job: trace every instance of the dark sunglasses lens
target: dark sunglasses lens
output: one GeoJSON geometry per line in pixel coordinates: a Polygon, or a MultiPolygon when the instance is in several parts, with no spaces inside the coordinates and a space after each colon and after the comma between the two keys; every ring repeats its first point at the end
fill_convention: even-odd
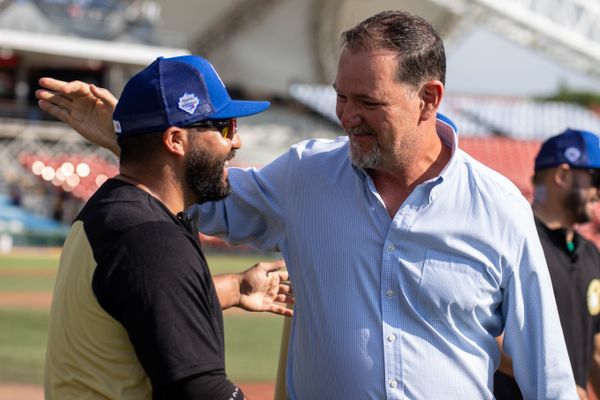
{"type": "Polygon", "coordinates": [[[195,124],[187,126],[189,127],[215,129],[221,132],[222,136],[228,139],[232,139],[236,131],[237,122],[235,118],[227,120],[205,120],[195,124]]]}
{"type": "Polygon", "coordinates": [[[594,187],[600,189],[600,175],[599,171],[595,170],[591,173],[592,179],[592,183],[594,187]]]}

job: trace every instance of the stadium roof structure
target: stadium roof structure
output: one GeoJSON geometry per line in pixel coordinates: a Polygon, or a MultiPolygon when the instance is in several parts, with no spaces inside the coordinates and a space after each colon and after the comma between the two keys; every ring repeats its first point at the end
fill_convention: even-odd
{"type": "Polygon", "coordinates": [[[600,57],[600,0],[323,0],[301,1],[261,0],[180,1],[156,0],[0,0],[1,51],[13,51],[18,54],[34,51],[38,54],[74,57],[93,62],[114,62],[144,64],[157,56],[190,51],[210,58],[225,81],[247,89],[284,94],[290,81],[317,83],[330,83],[335,72],[340,46],[340,33],[365,17],[387,9],[402,9],[422,16],[431,22],[443,38],[449,55],[463,38],[479,27],[483,27],[523,46],[536,50],[588,75],[597,77],[600,73],[597,67],[600,57]],[[69,38],[64,44],[55,42],[57,37],[69,38]],[[18,41],[15,37],[18,33],[25,36],[18,41]],[[117,45],[127,41],[132,47],[117,45]]]}
{"type": "Polygon", "coordinates": [[[100,2],[93,9],[88,5],[89,15],[96,18],[84,18],[86,10],[82,8],[85,3],[94,3],[89,1],[79,4],[73,4],[68,8],[68,1],[12,1],[4,0],[0,5],[0,49],[14,53],[68,58],[138,66],[146,65],[151,62],[158,56],[172,56],[190,54],[187,49],[163,46],[133,38],[127,38],[128,24],[123,20],[127,11],[132,7],[131,1],[119,2],[108,0],[100,2]],[[73,18],[59,15],[59,11],[64,8],[72,10],[73,18]],[[107,31],[111,27],[110,33],[113,37],[104,37],[100,35],[101,27],[105,27],[107,31]],[[114,7],[109,7],[109,3],[114,3],[114,7]],[[115,41],[119,35],[124,37],[115,41]],[[74,15],[81,15],[77,19],[74,15]],[[111,12],[104,10],[109,8],[111,12]],[[91,33],[85,36],[85,32],[91,33]]]}
{"type": "Polygon", "coordinates": [[[504,37],[526,47],[538,50],[565,65],[572,67],[589,75],[599,77],[600,71],[597,67],[600,57],[600,23],[600,1],[596,0],[428,0],[428,2],[443,6],[453,15],[461,15],[463,20],[467,20],[495,31],[504,37]]]}
{"type": "Polygon", "coordinates": [[[145,66],[160,56],[168,57],[189,54],[188,50],[184,49],[161,47],[142,44],[119,42],[112,42],[101,40],[76,37],[55,35],[42,33],[17,31],[0,29],[0,48],[8,48],[13,50],[43,55],[48,55],[66,57],[140,66],[145,66]]]}

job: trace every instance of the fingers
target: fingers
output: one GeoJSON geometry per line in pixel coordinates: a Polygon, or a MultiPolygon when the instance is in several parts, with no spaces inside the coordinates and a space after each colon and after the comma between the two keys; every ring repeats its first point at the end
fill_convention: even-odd
{"type": "Polygon", "coordinates": [[[60,80],[48,77],[41,77],[38,82],[40,86],[46,89],[53,91],[58,91],[67,84],[67,82],[60,80]]]}
{"type": "Polygon", "coordinates": [[[45,90],[37,90],[35,93],[36,98],[49,102],[61,107],[65,108],[69,108],[72,101],[64,96],[60,94],[54,92],[50,92],[45,90]]]}
{"type": "Polygon", "coordinates": [[[86,83],[79,81],[72,81],[65,84],[60,90],[60,92],[66,95],[72,95],[84,96],[90,94],[90,85],[86,83]]]}
{"type": "Polygon", "coordinates": [[[57,95],[55,92],[53,92],[43,89],[39,89],[35,91],[35,97],[40,100],[49,100],[53,97],[57,95]]]}
{"type": "Polygon", "coordinates": [[[100,88],[94,85],[91,85],[90,88],[91,93],[98,98],[103,102],[113,107],[114,108],[115,107],[118,100],[117,99],[110,91],[104,88],[100,88]]]}
{"type": "Polygon", "coordinates": [[[70,117],[68,111],[64,108],[55,105],[49,101],[43,100],[39,100],[38,103],[39,107],[44,111],[62,121],[68,123],[70,117]]]}
{"type": "Polygon", "coordinates": [[[293,309],[278,305],[275,304],[270,307],[268,311],[275,314],[289,317],[293,316],[293,309]]]}
{"type": "Polygon", "coordinates": [[[284,282],[289,285],[290,284],[289,279],[289,274],[287,270],[283,271],[279,271],[277,272],[280,280],[280,282],[284,282]]]}
{"type": "Polygon", "coordinates": [[[37,90],[34,95],[39,99],[38,104],[40,109],[61,120],[68,123],[70,117],[69,112],[71,105],[71,100],[59,94],[45,90],[37,90]]]}
{"type": "Polygon", "coordinates": [[[86,83],[79,81],[75,81],[67,82],[60,80],[48,77],[40,78],[38,82],[40,86],[46,89],[66,95],[75,97],[88,95],[90,92],[90,85],[86,83]]]}
{"type": "Polygon", "coordinates": [[[277,294],[274,299],[275,302],[278,303],[291,304],[295,304],[295,297],[292,295],[294,294],[277,294]]]}
{"type": "Polygon", "coordinates": [[[278,291],[274,298],[274,302],[289,304],[295,304],[295,297],[293,293],[292,287],[290,286],[289,282],[283,282],[285,283],[280,283],[278,287],[278,291]]]}
{"type": "Polygon", "coordinates": [[[278,293],[287,294],[292,294],[293,292],[292,288],[289,282],[281,282],[279,285],[278,289],[278,293]]]}
{"type": "Polygon", "coordinates": [[[257,265],[267,272],[272,272],[276,271],[285,267],[285,261],[281,259],[271,262],[262,262],[257,265]]]}

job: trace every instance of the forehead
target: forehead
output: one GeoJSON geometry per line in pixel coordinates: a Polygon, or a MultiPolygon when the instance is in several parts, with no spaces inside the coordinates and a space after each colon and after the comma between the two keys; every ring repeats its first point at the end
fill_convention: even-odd
{"type": "Polygon", "coordinates": [[[396,79],[398,61],[397,54],[388,50],[376,50],[372,51],[344,49],[339,59],[337,73],[335,81],[335,87],[346,94],[350,94],[354,93],[359,94],[384,93],[402,86],[396,79]]]}

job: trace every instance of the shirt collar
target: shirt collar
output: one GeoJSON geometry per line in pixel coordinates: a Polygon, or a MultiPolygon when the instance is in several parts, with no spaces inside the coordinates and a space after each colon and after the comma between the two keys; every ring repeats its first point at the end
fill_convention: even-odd
{"type": "Polygon", "coordinates": [[[447,174],[447,172],[455,162],[455,155],[458,148],[458,130],[452,121],[448,118],[443,115],[438,113],[436,120],[436,127],[437,133],[440,138],[444,144],[451,148],[451,157],[449,161],[446,165],[442,170],[440,174],[442,178],[447,174]]]}
{"type": "Polygon", "coordinates": [[[437,197],[437,193],[440,189],[441,184],[451,172],[456,164],[456,152],[458,148],[458,129],[452,120],[440,113],[436,114],[436,129],[437,133],[444,145],[450,147],[451,151],[451,157],[438,176],[425,183],[432,183],[433,185],[429,195],[430,202],[432,201],[437,197]]]}

